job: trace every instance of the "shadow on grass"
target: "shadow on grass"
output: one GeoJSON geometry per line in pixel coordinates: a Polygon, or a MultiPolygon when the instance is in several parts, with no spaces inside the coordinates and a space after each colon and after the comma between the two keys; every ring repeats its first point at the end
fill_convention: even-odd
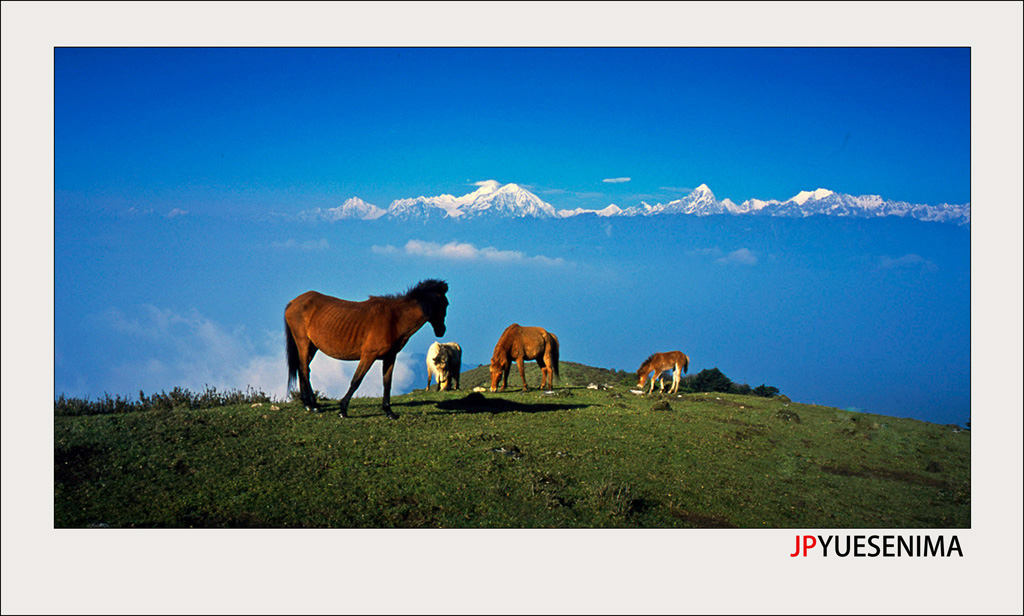
{"type": "MultiPolygon", "coordinates": [[[[408,409],[425,406],[433,407],[439,410],[428,414],[432,415],[489,413],[494,414],[510,412],[533,413],[588,408],[589,404],[571,404],[542,401],[529,403],[519,402],[497,397],[489,398],[478,392],[473,392],[461,398],[438,400],[422,400],[406,401],[392,399],[392,410],[400,416],[403,408],[408,409]]],[[[348,419],[356,419],[362,417],[384,417],[385,415],[379,404],[364,406],[354,401],[348,408],[348,419]]],[[[319,397],[319,410],[315,413],[323,415],[336,414],[340,409],[340,401],[323,397],[319,397]]],[[[531,390],[532,393],[540,390],[531,390]]]]}
{"type": "Polygon", "coordinates": [[[478,413],[487,413],[494,414],[510,412],[530,413],[547,412],[562,410],[580,409],[589,406],[585,404],[571,404],[543,402],[525,403],[497,397],[489,398],[478,392],[473,392],[461,398],[436,401],[418,401],[405,403],[403,406],[431,405],[450,414],[461,413],[471,414],[478,413]]]}

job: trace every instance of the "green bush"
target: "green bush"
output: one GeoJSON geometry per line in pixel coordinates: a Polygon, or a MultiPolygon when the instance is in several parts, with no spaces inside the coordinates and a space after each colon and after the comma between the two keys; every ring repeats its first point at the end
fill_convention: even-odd
{"type": "Polygon", "coordinates": [[[762,384],[752,390],[753,395],[756,395],[761,397],[770,398],[777,396],[780,392],[778,388],[773,386],[769,386],[762,384]]]}
{"type": "Polygon", "coordinates": [[[260,390],[255,390],[250,386],[244,391],[236,390],[220,391],[207,385],[202,392],[194,393],[187,389],[176,387],[169,392],[163,391],[147,396],[141,389],[137,400],[117,395],[112,397],[106,392],[103,397],[92,400],[73,397],[68,398],[62,392],[55,401],[55,416],[74,416],[112,414],[159,410],[187,410],[216,408],[221,406],[254,403],[271,402],[270,397],[260,390]]]}
{"type": "Polygon", "coordinates": [[[706,369],[694,375],[684,378],[681,382],[681,388],[689,392],[730,392],[733,386],[732,381],[727,377],[716,367],[711,369],[706,369]]]}
{"type": "Polygon", "coordinates": [[[763,384],[753,388],[749,385],[744,383],[734,383],[716,367],[703,370],[698,373],[685,377],[681,380],[680,389],[690,393],[717,392],[745,395],[754,395],[767,398],[772,398],[780,394],[779,388],[763,384]]]}

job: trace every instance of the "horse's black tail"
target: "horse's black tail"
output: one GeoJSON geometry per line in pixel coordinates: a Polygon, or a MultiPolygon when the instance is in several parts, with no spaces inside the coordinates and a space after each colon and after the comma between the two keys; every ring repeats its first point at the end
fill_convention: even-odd
{"type": "Polygon", "coordinates": [[[285,323],[285,333],[287,354],[288,374],[288,384],[287,391],[290,392],[298,374],[299,362],[298,349],[286,318],[285,323]]]}
{"type": "Polygon", "coordinates": [[[555,378],[560,381],[559,370],[559,342],[557,336],[550,334],[553,341],[552,348],[552,367],[555,378]]]}

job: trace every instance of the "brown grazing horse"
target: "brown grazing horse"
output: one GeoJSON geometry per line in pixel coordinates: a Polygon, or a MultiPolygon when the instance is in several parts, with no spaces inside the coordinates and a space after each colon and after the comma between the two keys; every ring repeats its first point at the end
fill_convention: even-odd
{"type": "Polygon", "coordinates": [[[515,360],[518,365],[524,392],[528,389],[525,377],[524,360],[536,360],[542,372],[542,388],[553,389],[553,377],[558,375],[559,342],[556,336],[539,327],[524,327],[514,323],[506,328],[496,344],[490,364],[491,392],[497,391],[498,381],[503,379],[501,391],[505,391],[512,360],[515,360]]]}
{"type": "Polygon", "coordinates": [[[344,418],[351,398],[374,361],[381,358],[383,377],[383,410],[392,420],[397,418],[390,408],[390,392],[394,366],[397,355],[411,337],[426,321],[431,324],[437,337],[444,336],[448,285],[440,280],[424,280],[403,295],[373,296],[362,302],[348,301],[309,291],[289,302],[285,310],[285,323],[288,364],[289,390],[298,375],[300,396],[307,409],[319,411],[309,378],[309,364],[318,350],[338,360],[359,360],[348,391],[340,402],[340,416],[344,418]]]}
{"type": "Polygon", "coordinates": [[[638,380],[638,389],[643,389],[649,376],[653,371],[653,376],[650,377],[650,393],[652,392],[655,380],[660,381],[660,390],[664,392],[663,372],[673,369],[673,383],[669,393],[677,393],[682,373],[687,373],[689,360],[688,356],[679,351],[671,351],[653,354],[643,362],[637,372],[638,380]]]}

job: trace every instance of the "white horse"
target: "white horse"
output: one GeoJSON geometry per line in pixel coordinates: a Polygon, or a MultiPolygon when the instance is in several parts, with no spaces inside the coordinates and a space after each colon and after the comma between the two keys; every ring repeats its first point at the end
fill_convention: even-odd
{"type": "Polygon", "coordinates": [[[427,351],[426,363],[428,376],[427,389],[429,391],[432,378],[436,378],[438,385],[438,391],[449,390],[457,390],[459,385],[459,377],[461,370],[461,360],[462,350],[459,344],[454,342],[440,343],[434,341],[427,351]]]}

